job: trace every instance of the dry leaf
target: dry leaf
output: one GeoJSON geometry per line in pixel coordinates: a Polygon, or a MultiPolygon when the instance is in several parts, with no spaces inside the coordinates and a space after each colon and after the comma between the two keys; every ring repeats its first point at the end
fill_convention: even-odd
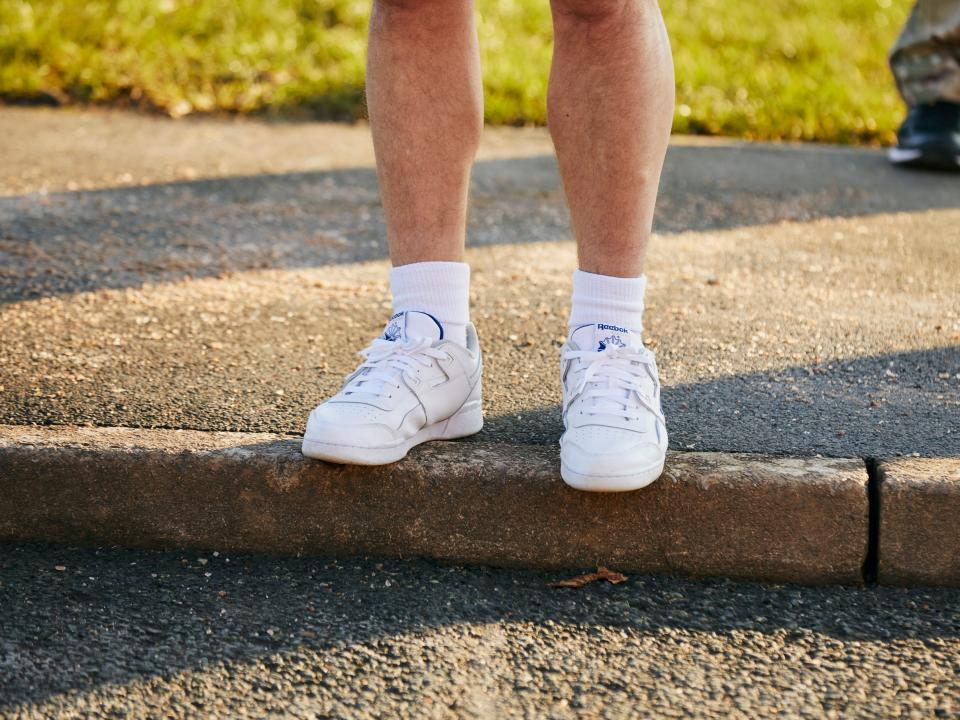
{"type": "Polygon", "coordinates": [[[595,581],[601,580],[605,580],[613,584],[618,584],[627,580],[626,576],[618,572],[612,571],[604,567],[599,567],[595,573],[588,573],[571,578],[548,583],[548,587],[563,587],[580,588],[595,581]]]}

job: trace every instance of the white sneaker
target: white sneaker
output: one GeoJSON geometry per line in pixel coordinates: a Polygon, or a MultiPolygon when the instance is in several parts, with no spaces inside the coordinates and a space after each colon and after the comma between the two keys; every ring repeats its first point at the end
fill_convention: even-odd
{"type": "Polygon", "coordinates": [[[429,314],[411,311],[398,313],[390,318],[384,333],[359,354],[366,360],[347,378],[340,392],[313,410],[309,417],[302,445],[302,453],[308,457],[340,463],[375,465],[401,460],[413,446],[431,440],[464,437],[480,431],[483,424],[481,401],[481,357],[476,331],[472,325],[467,325],[467,347],[443,338],[443,327],[429,314]]]}
{"type": "Polygon", "coordinates": [[[660,405],[660,387],[654,355],[643,346],[640,335],[615,325],[593,324],[575,328],[561,352],[561,379],[563,390],[563,416],[565,431],[561,438],[561,477],[569,486],[582,490],[612,492],[635,490],[649,485],[662,473],[668,443],[666,428],[660,405]]]}

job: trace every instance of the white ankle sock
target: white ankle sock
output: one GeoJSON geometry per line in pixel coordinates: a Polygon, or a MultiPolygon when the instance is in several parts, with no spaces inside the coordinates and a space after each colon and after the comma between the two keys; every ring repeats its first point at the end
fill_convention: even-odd
{"type": "Polygon", "coordinates": [[[407,264],[392,268],[390,272],[390,285],[393,298],[393,312],[418,311],[430,314],[440,322],[444,330],[444,339],[450,339],[466,347],[466,325],[470,322],[469,309],[469,295],[470,267],[466,263],[432,261],[407,264]]]}
{"type": "Polygon", "coordinates": [[[572,304],[569,326],[571,330],[586,324],[605,323],[619,324],[633,331],[642,332],[643,326],[642,322],[646,276],[629,278],[601,275],[578,270],[573,273],[573,287],[572,304]]]}

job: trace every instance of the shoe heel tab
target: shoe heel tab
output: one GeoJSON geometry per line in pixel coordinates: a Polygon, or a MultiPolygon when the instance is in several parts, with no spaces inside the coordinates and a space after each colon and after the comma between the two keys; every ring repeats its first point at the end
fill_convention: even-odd
{"type": "Polygon", "coordinates": [[[475,325],[472,323],[467,323],[466,328],[466,347],[471,353],[476,354],[480,353],[479,337],[475,325]]]}

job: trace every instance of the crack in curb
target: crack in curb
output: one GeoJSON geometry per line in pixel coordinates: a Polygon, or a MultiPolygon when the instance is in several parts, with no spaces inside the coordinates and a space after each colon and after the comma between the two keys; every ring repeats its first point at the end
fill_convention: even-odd
{"type": "Polygon", "coordinates": [[[864,584],[868,586],[877,586],[879,579],[880,529],[881,517],[881,486],[884,479],[884,475],[880,459],[873,457],[865,457],[864,461],[868,477],[867,493],[868,503],[868,526],[867,549],[862,570],[864,584]]]}

